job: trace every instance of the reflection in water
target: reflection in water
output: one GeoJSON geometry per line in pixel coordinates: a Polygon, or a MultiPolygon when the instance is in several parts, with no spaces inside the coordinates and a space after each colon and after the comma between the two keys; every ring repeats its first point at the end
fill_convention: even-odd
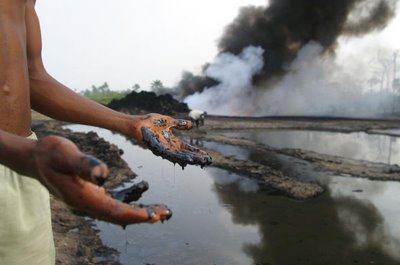
{"type": "MultiPolygon", "coordinates": [[[[232,205],[220,203],[216,195],[214,183],[232,183],[231,177],[245,189],[244,194],[256,189],[256,185],[247,179],[231,174],[214,180],[209,170],[220,170],[211,168],[203,169],[199,167],[187,166],[183,172],[180,167],[174,167],[172,163],[155,156],[149,151],[133,145],[123,137],[109,133],[108,131],[95,129],[100,136],[117,145],[125,151],[123,157],[134,171],[142,178],[149,182],[150,188],[143,196],[140,202],[145,204],[156,203],[164,203],[172,208],[173,216],[167,223],[151,225],[145,224],[128,226],[125,231],[119,227],[101,222],[97,223],[103,241],[120,251],[120,261],[124,264],[158,264],[167,265],[178,264],[187,265],[220,264],[239,265],[252,264],[252,260],[243,253],[242,248],[245,243],[257,243],[260,239],[258,227],[253,225],[240,225],[232,222],[230,211],[232,205]]],[[[88,130],[80,126],[71,126],[70,128],[76,130],[88,130]]]]}
{"type": "Polygon", "coordinates": [[[357,189],[364,192],[358,193],[351,192],[348,187],[349,179],[345,179],[332,185],[332,196],[335,198],[341,198],[345,196],[350,196],[355,200],[366,202],[374,206],[382,217],[381,221],[376,220],[372,224],[369,216],[361,216],[355,211],[344,206],[338,207],[338,215],[348,231],[354,234],[356,246],[358,247],[375,246],[380,248],[388,255],[400,262],[400,228],[398,224],[400,220],[400,211],[398,207],[400,205],[399,190],[399,183],[387,182],[378,182],[371,186],[368,181],[362,180],[356,180],[357,185],[357,189]]]}
{"type": "MultiPolygon", "coordinates": [[[[232,205],[231,211],[233,220],[236,224],[251,225],[257,225],[260,230],[261,241],[255,244],[251,243],[245,244],[243,249],[252,259],[255,264],[351,264],[355,263],[364,264],[399,264],[400,260],[396,251],[400,246],[398,242],[400,237],[398,233],[390,235],[385,232],[389,227],[398,223],[398,219],[385,212],[370,200],[359,200],[349,188],[361,187],[358,185],[350,184],[347,179],[336,177],[334,183],[335,189],[339,186],[347,187],[349,195],[336,196],[335,191],[329,191],[321,197],[310,201],[300,202],[277,196],[271,196],[261,193],[242,193],[234,184],[216,190],[222,203],[232,205]]],[[[387,202],[393,202],[387,207],[396,212],[395,202],[388,196],[387,202]]],[[[375,183],[363,180],[368,186],[378,184],[380,190],[386,183],[375,183]]],[[[398,193],[400,188],[398,183],[387,183],[391,185],[395,185],[398,193]]],[[[225,174],[222,172],[213,172],[217,174],[225,174]]]]}
{"type": "MultiPolygon", "coordinates": [[[[158,157],[133,145],[120,136],[96,129],[100,136],[124,149],[124,158],[136,173],[150,183],[150,190],[143,195],[142,203],[164,202],[174,210],[174,217],[164,224],[129,226],[125,231],[118,227],[101,222],[97,223],[104,242],[120,251],[122,264],[230,264],[235,265],[270,264],[296,264],[300,265],[341,264],[399,264],[400,230],[397,224],[400,219],[398,208],[400,204],[400,183],[382,182],[323,175],[319,176],[308,163],[280,155],[273,158],[278,166],[289,167],[294,173],[301,172],[306,176],[320,182],[324,179],[327,191],[320,197],[305,201],[297,201],[281,196],[273,196],[257,189],[256,184],[238,175],[214,168],[201,169],[197,167],[189,166],[183,171],[158,157]]],[[[270,159],[269,156],[261,158],[252,152],[243,153],[241,149],[219,145],[214,147],[232,154],[242,155],[244,159],[270,159]]],[[[212,143],[204,143],[208,148],[214,148],[212,143]]],[[[76,130],[82,127],[70,126],[76,130]]]]}
{"type": "Polygon", "coordinates": [[[221,187],[226,186],[231,184],[235,184],[241,191],[246,193],[251,192],[257,192],[259,188],[258,183],[253,180],[246,177],[240,176],[234,173],[224,172],[226,174],[212,174],[214,180],[216,185],[218,185],[221,187]]]}
{"type": "Polygon", "coordinates": [[[257,131],[238,133],[225,133],[224,135],[231,137],[243,137],[249,139],[277,148],[297,148],[305,150],[314,151],[319,153],[339,156],[356,159],[393,164],[400,164],[400,142],[397,137],[373,134],[368,134],[360,132],[356,133],[341,133],[316,131],[274,130],[257,130],[257,131]]]}
{"type": "Polygon", "coordinates": [[[251,151],[247,149],[238,147],[237,146],[221,144],[213,142],[206,142],[208,141],[204,142],[204,147],[209,148],[207,149],[212,149],[221,153],[225,155],[226,156],[232,156],[240,160],[247,160],[251,151]]]}
{"type": "Polygon", "coordinates": [[[379,134],[383,134],[392,136],[396,137],[400,137],[400,130],[398,129],[381,129],[383,130],[377,129],[372,129],[374,130],[369,130],[369,133],[379,134]]]}

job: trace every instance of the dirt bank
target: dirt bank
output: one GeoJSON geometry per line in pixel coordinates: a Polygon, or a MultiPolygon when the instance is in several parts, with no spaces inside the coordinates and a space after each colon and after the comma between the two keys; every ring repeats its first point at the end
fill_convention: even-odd
{"type": "MultiPolygon", "coordinates": [[[[382,135],[387,130],[395,130],[400,128],[400,120],[392,119],[381,120],[365,119],[289,117],[273,118],[208,117],[205,125],[198,130],[182,133],[193,140],[213,142],[236,146],[257,151],[259,156],[267,156],[281,154],[312,163],[318,170],[332,172],[353,177],[367,178],[373,180],[387,180],[400,181],[400,166],[363,161],[297,149],[278,149],[246,139],[227,137],[222,133],[242,131],[251,131],[263,129],[274,130],[312,130],[349,133],[356,132],[376,133],[378,130],[382,135]]],[[[258,180],[261,185],[267,188],[274,189],[296,199],[307,199],[319,195],[325,188],[315,183],[303,182],[293,177],[289,177],[276,167],[273,160],[265,160],[261,163],[239,160],[233,157],[227,157],[214,150],[208,150],[213,156],[213,166],[241,173],[258,180]]],[[[389,136],[393,132],[387,132],[389,136]]]]}
{"type": "Polygon", "coordinates": [[[262,117],[258,118],[246,117],[235,117],[213,116],[209,116],[205,125],[202,129],[202,131],[235,130],[266,129],[272,129],[311,130],[315,130],[337,132],[358,132],[362,131],[367,132],[374,130],[400,129],[400,119],[356,119],[346,118],[314,117],[262,117]]]}
{"type": "MultiPolygon", "coordinates": [[[[62,202],[52,196],[51,199],[52,217],[52,221],[57,255],[56,260],[57,264],[67,265],[86,264],[101,264],[106,265],[119,264],[117,251],[104,245],[99,237],[96,229],[91,219],[82,217],[74,213],[62,202]]],[[[106,162],[110,169],[110,174],[104,186],[106,188],[111,188],[125,181],[136,177],[136,174],[131,171],[126,162],[121,159],[121,151],[118,147],[107,142],[96,134],[92,132],[87,134],[83,133],[75,133],[61,127],[62,123],[51,121],[35,121],[32,127],[40,139],[49,134],[62,136],[71,140],[84,152],[95,156],[106,162]]]]}
{"type": "MultiPolygon", "coordinates": [[[[297,149],[278,149],[248,140],[223,136],[224,132],[235,132],[248,130],[271,129],[318,130],[340,132],[376,132],[376,130],[399,129],[400,124],[398,120],[327,119],[321,118],[248,118],[208,117],[203,127],[182,133],[181,135],[194,140],[213,142],[228,145],[232,145],[251,150],[256,150],[260,156],[283,155],[309,162],[322,172],[334,172],[351,177],[359,177],[382,180],[400,180],[400,170],[399,166],[355,160],[297,149]]],[[[57,264],[118,264],[118,252],[103,245],[91,221],[73,214],[64,204],[52,198],[53,222],[57,252],[57,264]]],[[[282,169],[274,165],[274,161],[265,159],[263,163],[238,159],[210,149],[213,159],[213,166],[240,173],[257,180],[265,189],[278,192],[297,199],[307,199],[317,196],[323,192],[324,188],[316,183],[305,182],[295,177],[286,175],[282,169]]],[[[106,142],[94,133],[84,134],[61,129],[60,123],[41,119],[36,119],[33,127],[40,137],[50,134],[57,134],[69,138],[74,142],[85,152],[95,155],[107,163],[111,169],[111,175],[108,187],[114,186],[128,179],[136,177],[121,158],[119,148],[106,142]]]]}

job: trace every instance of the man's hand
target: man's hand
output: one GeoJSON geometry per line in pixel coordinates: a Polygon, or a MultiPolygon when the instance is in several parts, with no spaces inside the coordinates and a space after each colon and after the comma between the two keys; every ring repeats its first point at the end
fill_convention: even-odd
{"type": "Polygon", "coordinates": [[[182,141],[173,134],[172,128],[175,128],[179,130],[186,130],[192,128],[192,123],[189,121],[178,119],[174,119],[168,116],[153,113],[144,116],[140,118],[135,127],[134,134],[134,138],[145,143],[152,152],[157,155],[167,159],[172,162],[180,164],[182,166],[186,166],[187,164],[191,164],[203,166],[211,164],[212,158],[205,152],[182,141]]]}
{"type": "Polygon", "coordinates": [[[33,166],[34,170],[33,175],[54,195],[59,198],[72,207],[83,211],[89,216],[124,226],[132,223],[147,222],[154,223],[154,222],[167,220],[171,217],[172,213],[166,206],[160,205],[151,205],[147,206],[139,204],[127,204],[113,199],[107,193],[104,188],[97,186],[103,184],[109,172],[107,167],[104,163],[93,157],[81,153],[73,143],[64,138],[53,136],[49,136],[38,141],[33,151],[33,166]]]}

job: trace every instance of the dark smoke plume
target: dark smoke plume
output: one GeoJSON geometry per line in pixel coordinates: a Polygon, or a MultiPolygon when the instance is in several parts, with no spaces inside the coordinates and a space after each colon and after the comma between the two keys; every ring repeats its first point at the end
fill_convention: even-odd
{"type": "MultiPolygon", "coordinates": [[[[257,7],[253,6],[242,8],[238,16],[226,29],[219,42],[218,48],[220,53],[229,52],[236,55],[241,53],[244,48],[250,45],[262,47],[265,51],[264,56],[264,66],[261,72],[254,79],[255,84],[262,82],[276,80],[285,74],[288,67],[302,47],[311,41],[321,44],[324,53],[334,53],[339,36],[360,36],[374,31],[383,29],[394,16],[397,0],[334,0],[330,1],[324,0],[270,0],[268,7],[257,7]]],[[[185,75],[191,79],[183,79],[177,89],[185,96],[204,89],[204,83],[200,81],[210,80],[203,76],[185,75]],[[195,83],[190,81],[195,79],[195,83]]]]}
{"type": "MultiPolygon", "coordinates": [[[[187,71],[182,72],[182,77],[178,84],[177,89],[177,93],[179,97],[184,98],[197,92],[202,92],[206,87],[210,87],[214,86],[219,83],[213,79],[208,77],[204,75],[200,76],[187,71]]],[[[203,66],[203,71],[202,69],[203,73],[205,70],[209,65],[210,64],[207,64],[203,66]]]]}

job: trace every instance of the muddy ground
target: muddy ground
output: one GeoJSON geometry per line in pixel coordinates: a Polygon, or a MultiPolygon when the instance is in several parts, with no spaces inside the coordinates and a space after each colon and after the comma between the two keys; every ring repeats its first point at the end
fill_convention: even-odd
{"type": "MultiPolygon", "coordinates": [[[[371,132],[375,130],[400,129],[400,120],[383,120],[341,119],[311,118],[246,118],[208,117],[204,126],[181,134],[193,140],[214,142],[238,146],[256,151],[262,155],[281,154],[312,163],[321,171],[338,173],[350,177],[358,177],[383,180],[400,180],[400,167],[396,165],[390,165],[349,159],[297,149],[276,149],[247,140],[227,137],[222,133],[247,130],[270,129],[287,129],[316,130],[342,132],[371,132]]],[[[56,199],[52,198],[53,226],[57,252],[57,264],[118,264],[118,252],[103,245],[91,220],[75,214],[62,203],[56,199]]],[[[291,176],[287,176],[282,170],[274,165],[273,161],[260,164],[255,162],[239,160],[231,156],[226,156],[214,150],[208,150],[213,158],[213,166],[225,169],[246,175],[257,180],[264,189],[272,192],[276,192],[300,200],[311,199],[324,191],[324,187],[316,183],[303,182],[291,176]]],[[[106,142],[94,133],[85,134],[72,132],[61,128],[61,124],[39,116],[34,119],[33,127],[40,137],[50,134],[58,134],[73,140],[83,151],[95,155],[106,162],[111,168],[111,176],[107,187],[112,187],[128,179],[134,178],[135,175],[121,158],[119,148],[106,142]]]]}
{"type": "MultiPolygon", "coordinates": [[[[400,129],[400,121],[395,119],[377,120],[361,119],[293,117],[279,118],[245,118],[209,117],[205,126],[185,134],[192,139],[239,146],[256,151],[262,156],[270,156],[274,154],[282,154],[312,163],[321,171],[327,171],[348,176],[366,178],[373,180],[400,180],[400,167],[396,165],[390,165],[357,160],[297,149],[277,149],[245,139],[225,137],[223,132],[247,131],[263,129],[276,130],[312,130],[349,133],[356,132],[375,133],[379,130],[400,129]]],[[[280,192],[296,199],[307,199],[317,196],[325,189],[316,183],[304,183],[292,177],[287,176],[275,165],[274,161],[265,161],[261,164],[249,161],[244,161],[231,157],[227,157],[213,150],[207,150],[213,156],[213,166],[244,174],[257,180],[265,188],[280,192]]]]}
{"type": "MultiPolygon", "coordinates": [[[[118,252],[104,245],[98,235],[92,220],[81,216],[78,212],[74,212],[63,203],[55,197],[51,196],[52,220],[53,230],[56,249],[56,264],[70,265],[81,264],[118,264],[118,252]]],[[[39,139],[48,135],[57,135],[65,137],[74,142],[83,152],[94,155],[107,163],[110,169],[110,174],[107,182],[104,187],[110,189],[125,181],[135,178],[136,174],[130,170],[126,163],[120,158],[121,151],[118,147],[109,143],[98,137],[96,133],[75,133],[69,130],[62,128],[62,123],[47,120],[45,121],[34,121],[32,127],[39,139]]]]}

